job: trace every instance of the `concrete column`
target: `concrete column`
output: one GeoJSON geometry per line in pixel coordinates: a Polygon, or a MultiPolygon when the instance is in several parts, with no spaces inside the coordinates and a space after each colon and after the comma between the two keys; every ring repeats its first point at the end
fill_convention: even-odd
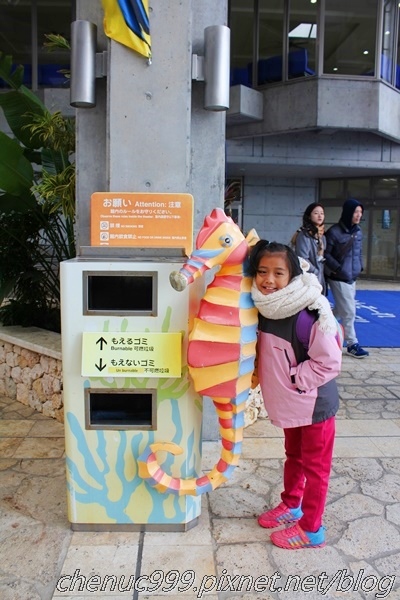
{"type": "Polygon", "coordinates": [[[164,2],[155,3],[150,13],[152,48],[152,62],[150,66],[145,58],[118,43],[111,41],[108,84],[108,187],[114,191],[182,192],[193,194],[195,201],[195,230],[201,226],[204,217],[213,206],[223,206],[225,129],[225,113],[215,113],[203,110],[204,83],[192,81],[191,72],[192,52],[204,55],[204,28],[212,24],[224,24],[226,12],[225,2],[217,3],[203,0],[194,2],[187,0],[178,3],[164,2]]]}
{"type": "MultiPolygon", "coordinates": [[[[77,215],[77,252],[79,256],[81,246],[90,246],[90,198],[92,193],[96,191],[107,191],[106,167],[108,160],[106,152],[107,143],[106,136],[107,109],[106,102],[106,79],[96,79],[96,107],[90,109],[84,108],[76,109],[76,174],[77,178],[76,189],[77,215]]],[[[100,2],[93,0],[77,0],[76,19],[83,19],[95,23],[97,27],[97,52],[107,51],[108,42],[103,29],[103,15],[100,2]]]]}
{"type": "MultiPolygon", "coordinates": [[[[204,82],[192,81],[192,54],[204,55],[204,30],[208,25],[227,25],[227,0],[183,0],[179,2],[158,2],[150,7],[150,22],[152,43],[152,62],[128,48],[105,37],[102,24],[103,18],[101,3],[97,0],[77,0],[77,18],[96,22],[98,29],[98,51],[109,50],[108,75],[106,80],[96,80],[97,105],[92,109],[77,109],[77,214],[78,254],[81,247],[90,245],[90,219],[89,204],[91,194],[96,191],[165,192],[189,193],[194,196],[195,213],[194,226],[196,235],[205,217],[214,207],[223,206],[225,171],[225,112],[211,112],[204,109],[204,82]]],[[[217,435],[217,420],[212,405],[206,401],[204,429],[205,439],[215,439],[217,435]]]]}
{"type": "Polygon", "coordinates": [[[153,56],[151,65],[140,55],[118,43],[107,39],[103,30],[103,14],[101,3],[96,0],[77,0],[77,19],[86,19],[96,23],[98,30],[98,51],[109,50],[109,71],[107,79],[96,80],[96,107],[92,109],[77,109],[77,157],[78,247],[89,244],[89,202],[92,191],[123,191],[184,192],[193,194],[195,201],[195,232],[199,229],[205,216],[213,207],[222,206],[225,174],[225,112],[212,112],[204,110],[204,83],[191,80],[191,54],[204,55],[204,30],[207,26],[227,24],[227,1],[201,0],[172,3],[161,2],[150,8],[150,20],[153,56]]]}

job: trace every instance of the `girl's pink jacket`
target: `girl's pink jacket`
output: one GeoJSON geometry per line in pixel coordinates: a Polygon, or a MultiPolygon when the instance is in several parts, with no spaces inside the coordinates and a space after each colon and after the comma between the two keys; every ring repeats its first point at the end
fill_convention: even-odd
{"type": "Polygon", "coordinates": [[[265,405],[271,423],[282,428],[289,428],[308,425],[326,420],[336,414],[339,404],[339,400],[335,377],[340,373],[342,352],[334,335],[322,333],[318,326],[318,320],[312,325],[308,351],[302,350],[304,362],[300,362],[296,358],[301,352],[295,330],[298,313],[292,317],[278,320],[266,319],[260,315],[258,342],[258,375],[265,405]]]}

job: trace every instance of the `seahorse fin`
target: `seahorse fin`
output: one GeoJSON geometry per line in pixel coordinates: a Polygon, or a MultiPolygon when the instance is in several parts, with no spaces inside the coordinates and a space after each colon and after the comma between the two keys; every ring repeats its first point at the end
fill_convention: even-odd
{"type": "Polygon", "coordinates": [[[248,233],[246,237],[246,241],[249,247],[251,247],[255,245],[259,240],[260,239],[255,229],[253,227],[248,233]]]}

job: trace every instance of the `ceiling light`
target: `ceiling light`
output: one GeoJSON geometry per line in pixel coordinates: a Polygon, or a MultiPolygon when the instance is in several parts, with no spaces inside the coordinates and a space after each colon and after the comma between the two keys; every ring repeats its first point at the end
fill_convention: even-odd
{"type": "Polygon", "coordinates": [[[364,50],[363,53],[364,55],[368,55],[369,53],[369,51],[368,50],[364,50]]]}
{"type": "Polygon", "coordinates": [[[289,32],[289,38],[315,39],[317,35],[317,28],[316,24],[306,23],[302,23],[289,32]]]}
{"type": "Polygon", "coordinates": [[[337,71],[338,69],[338,67],[333,67],[333,71],[337,71]]]}

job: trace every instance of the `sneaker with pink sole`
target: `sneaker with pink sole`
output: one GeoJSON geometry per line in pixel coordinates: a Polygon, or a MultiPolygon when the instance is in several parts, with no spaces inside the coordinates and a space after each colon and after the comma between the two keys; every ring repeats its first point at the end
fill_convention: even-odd
{"type": "Polygon", "coordinates": [[[258,518],[258,522],[261,527],[268,528],[272,528],[277,527],[281,525],[292,523],[298,520],[302,517],[303,513],[301,507],[295,508],[290,508],[285,505],[282,501],[278,506],[262,514],[258,518]]]}
{"type": "Polygon", "coordinates": [[[294,550],[306,548],[319,548],[325,546],[325,527],[321,526],[316,532],[305,532],[297,522],[295,525],[272,533],[270,537],[273,544],[284,549],[294,550]]]}

